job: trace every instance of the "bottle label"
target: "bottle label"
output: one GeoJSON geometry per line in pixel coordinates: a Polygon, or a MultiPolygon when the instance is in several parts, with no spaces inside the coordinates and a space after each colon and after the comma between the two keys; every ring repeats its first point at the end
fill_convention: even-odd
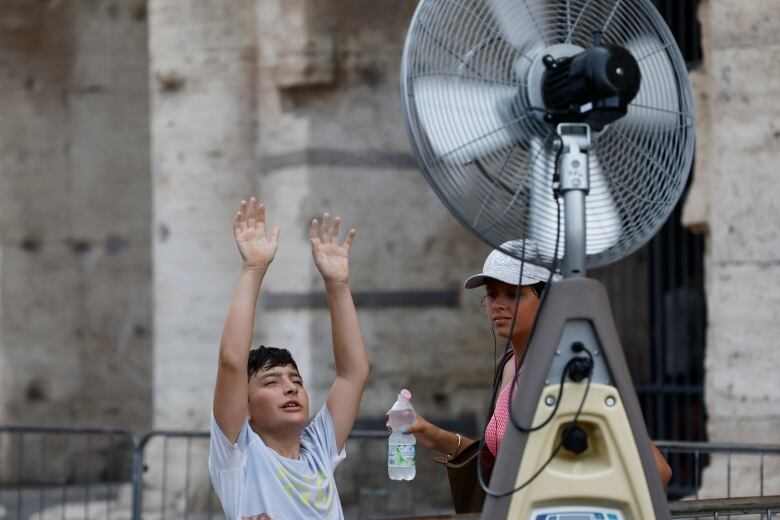
{"type": "Polygon", "coordinates": [[[415,444],[405,444],[389,443],[388,448],[388,467],[394,467],[409,468],[415,466],[416,446],[415,444]]]}

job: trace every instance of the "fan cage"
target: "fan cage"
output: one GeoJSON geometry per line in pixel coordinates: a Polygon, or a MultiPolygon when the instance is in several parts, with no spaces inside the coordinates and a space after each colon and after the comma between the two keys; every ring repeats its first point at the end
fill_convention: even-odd
{"type": "Polygon", "coordinates": [[[690,84],[683,58],[666,23],[648,0],[422,0],[414,14],[405,44],[401,74],[401,91],[407,130],[423,174],[444,204],[464,226],[495,248],[514,238],[533,239],[543,253],[542,263],[549,267],[554,263],[556,238],[560,238],[557,257],[563,256],[563,200],[559,220],[552,196],[552,179],[559,145],[554,126],[542,121],[542,107],[533,105],[526,80],[533,61],[556,46],[593,47],[594,33],[599,30],[602,42],[628,47],[639,63],[642,77],[639,93],[630,105],[628,115],[594,134],[588,156],[592,188],[587,198],[586,266],[592,268],[612,263],[634,252],[650,239],[665,222],[684,190],[693,157],[695,121],[690,84]]]}

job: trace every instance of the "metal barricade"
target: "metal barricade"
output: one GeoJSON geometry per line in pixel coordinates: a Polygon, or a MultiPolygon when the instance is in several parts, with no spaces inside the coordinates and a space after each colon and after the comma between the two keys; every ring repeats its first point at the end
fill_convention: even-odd
{"type": "MultiPolygon", "coordinates": [[[[126,430],[90,428],[63,428],[0,426],[0,520],[113,520],[169,519],[217,520],[225,517],[208,476],[209,433],[204,431],[152,431],[136,439],[126,430]]],[[[674,485],[668,490],[671,496],[688,495],[681,500],[671,503],[672,516],[676,518],[701,519],[737,518],[746,520],[780,518],[780,445],[672,442],[662,441],[657,443],[675,472],[674,485]]],[[[376,429],[359,429],[352,432],[347,445],[349,455],[336,472],[337,484],[346,518],[379,518],[452,514],[451,500],[445,471],[426,450],[419,449],[416,479],[412,482],[396,482],[388,480],[385,469],[387,433],[376,429]]]]}
{"type": "Polygon", "coordinates": [[[771,520],[780,517],[780,495],[770,497],[753,497],[726,499],[685,500],[671,504],[672,517],[678,519],[722,519],[737,517],[743,520],[750,518],[771,520]]]}
{"type": "Polygon", "coordinates": [[[97,519],[128,518],[119,511],[129,511],[132,493],[132,461],[136,443],[129,431],[116,429],[39,427],[27,426],[0,426],[0,518],[34,520],[97,519]]]}
{"type": "MultiPolygon", "coordinates": [[[[151,431],[138,441],[134,467],[134,489],[133,518],[217,520],[225,517],[215,495],[208,474],[208,432],[176,431],[151,431]]],[[[444,514],[453,512],[446,473],[440,465],[433,461],[433,453],[420,448],[415,482],[393,482],[388,480],[386,472],[387,456],[387,432],[376,430],[353,430],[347,443],[348,458],[340,464],[335,476],[346,519],[381,518],[404,515],[444,514]]]]}
{"type": "Polygon", "coordinates": [[[453,512],[452,502],[445,468],[433,460],[435,453],[418,446],[416,462],[416,476],[412,482],[390,480],[387,474],[387,449],[388,435],[387,431],[371,430],[353,430],[347,443],[348,458],[341,464],[336,472],[336,481],[346,518],[355,519],[448,514],[453,512]]]}
{"type": "Polygon", "coordinates": [[[224,514],[211,485],[208,468],[209,433],[204,431],[186,431],[160,430],[146,433],[138,441],[133,470],[133,518],[138,520],[150,517],[161,520],[170,519],[184,519],[211,520],[224,519],[224,514]]]}
{"type": "Polygon", "coordinates": [[[675,495],[687,494],[688,498],[672,503],[673,518],[714,519],[736,517],[742,519],[769,519],[780,516],[780,445],[767,444],[704,443],[658,441],[657,445],[670,464],[675,476],[668,492],[675,495]]]}

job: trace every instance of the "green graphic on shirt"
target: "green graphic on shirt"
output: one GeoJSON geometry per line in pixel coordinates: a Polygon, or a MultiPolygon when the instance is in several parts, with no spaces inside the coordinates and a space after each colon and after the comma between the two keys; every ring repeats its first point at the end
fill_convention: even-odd
{"type": "Polygon", "coordinates": [[[307,506],[311,506],[318,511],[325,512],[329,511],[333,503],[333,499],[335,492],[332,482],[325,471],[319,471],[314,475],[294,475],[284,468],[277,466],[276,477],[282,484],[289,497],[307,506]]]}

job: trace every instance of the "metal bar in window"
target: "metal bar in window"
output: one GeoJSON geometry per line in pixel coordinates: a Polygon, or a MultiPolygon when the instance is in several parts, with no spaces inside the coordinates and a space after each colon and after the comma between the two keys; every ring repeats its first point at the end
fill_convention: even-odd
{"type": "MultiPolygon", "coordinates": [[[[640,346],[642,354],[641,361],[643,365],[643,375],[640,381],[642,383],[649,383],[651,380],[651,368],[649,332],[646,325],[649,321],[647,300],[648,288],[649,286],[647,276],[644,277],[645,283],[644,290],[640,290],[640,279],[638,271],[634,277],[634,292],[636,296],[635,300],[639,303],[641,294],[642,308],[640,309],[638,305],[634,307],[634,323],[638,328],[640,323],[643,323],[643,328],[647,331],[642,337],[643,344],[640,346]]],[[[648,249],[646,246],[642,251],[642,256],[645,267],[645,271],[647,271],[648,257],[648,249]]]]}
{"type": "MultiPolygon", "coordinates": [[[[704,267],[703,257],[704,245],[704,237],[700,235],[696,235],[694,239],[697,244],[695,249],[696,259],[694,263],[694,277],[697,294],[697,300],[701,302],[699,311],[701,315],[697,317],[695,323],[696,341],[695,352],[696,356],[698,377],[696,379],[697,384],[703,385],[704,377],[704,366],[705,328],[707,308],[703,293],[704,281],[703,269],[704,267]]],[[[699,440],[705,440],[706,432],[704,406],[701,399],[699,402],[700,407],[697,419],[699,435],[699,440]]]]}
{"type": "MultiPolygon", "coordinates": [[[[654,381],[656,385],[663,386],[664,348],[665,348],[662,303],[663,284],[662,273],[662,233],[653,238],[652,242],[653,262],[653,280],[652,295],[654,311],[654,340],[653,345],[656,363],[655,364],[654,381]]],[[[656,438],[665,438],[665,423],[662,394],[658,392],[655,396],[656,430],[655,434],[656,438]]]]}
{"type": "Polygon", "coordinates": [[[694,458],[695,462],[694,467],[694,478],[695,498],[698,499],[699,497],[699,492],[700,484],[699,486],[700,464],[700,451],[697,449],[694,453],[694,458]]]}
{"type": "MultiPolygon", "coordinates": [[[[667,305],[671,306],[671,312],[667,312],[664,317],[669,317],[665,328],[670,332],[666,334],[667,341],[672,343],[666,345],[666,352],[670,359],[666,360],[671,372],[667,377],[671,385],[675,386],[679,384],[679,375],[678,359],[679,349],[678,322],[677,318],[679,310],[680,298],[678,298],[677,268],[678,262],[677,256],[678,242],[680,232],[679,219],[679,204],[673,213],[668,226],[669,232],[669,251],[667,257],[669,261],[668,270],[669,274],[668,297],[670,301],[667,305]]],[[[670,400],[671,416],[671,438],[679,438],[679,403],[677,395],[673,394],[670,400]]]]}
{"type": "MultiPolygon", "coordinates": [[[[689,233],[686,229],[682,233],[681,256],[681,270],[683,282],[683,290],[684,298],[682,308],[682,331],[683,345],[684,351],[682,372],[683,376],[682,383],[687,386],[691,384],[690,364],[691,354],[690,322],[691,318],[689,306],[696,301],[690,285],[689,258],[689,250],[690,246],[689,233]]],[[[684,411],[684,430],[683,435],[686,440],[699,440],[692,438],[692,432],[693,428],[691,423],[694,417],[691,417],[692,406],[691,408],[692,401],[689,394],[683,397],[684,411]]]]}
{"type": "MultiPolygon", "coordinates": [[[[653,383],[654,377],[653,364],[654,366],[654,346],[653,333],[651,325],[652,321],[652,301],[653,273],[652,260],[653,256],[652,249],[652,240],[644,247],[645,255],[645,278],[646,290],[644,294],[646,326],[644,328],[646,361],[647,365],[647,377],[643,383],[645,385],[649,385],[653,383]]],[[[645,414],[648,430],[653,437],[657,439],[657,430],[654,409],[654,396],[650,393],[645,393],[639,387],[637,390],[644,393],[646,405],[645,414]]]]}

